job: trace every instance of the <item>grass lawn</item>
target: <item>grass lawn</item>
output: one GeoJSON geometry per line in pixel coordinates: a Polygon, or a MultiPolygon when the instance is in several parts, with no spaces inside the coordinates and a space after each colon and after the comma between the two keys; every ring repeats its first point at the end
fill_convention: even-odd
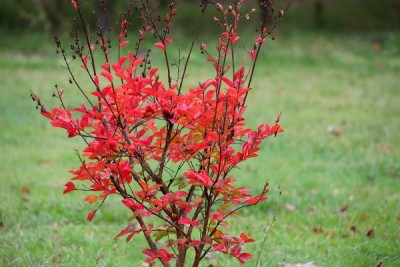
{"type": "MultiPolygon", "coordinates": [[[[243,212],[231,222],[232,232],[238,232],[246,228],[257,241],[246,247],[256,256],[245,265],[254,267],[265,233],[272,221],[276,218],[261,253],[261,266],[282,266],[289,264],[313,262],[317,266],[375,266],[381,262],[386,266],[400,266],[400,255],[400,61],[399,34],[389,32],[370,33],[341,33],[283,30],[277,33],[277,40],[269,42],[260,61],[250,97],[247,119],[250,125],[272,120],[282,111],[282,123],[285,133],[266,142],[259,157],[244,165],[236,174],[241,183],[254,190],[258,190],[266,179],[270,184],[269,201],[243,212]]],[[[55,102],[50,98],[53,85],[67,86],[68,77],[52,47],[38,34],[26,34],[17,37],[9,36],[1,41],[0,68],[0,266],[141,266],[143,258],[140,252],[144,240],[139,237],[128,243],[114,237],[128,224],[126,211],[117,198],[105,204],[91,224],[86,221],[86,216],[93,208],[82,200],[85,195],[79,192],[62,196],[64,185],[69,177],[67,170],[77,167],[78,161],[73,148],[81,146],[78,140],[67,139],[63,131],[52,128],[46,120],[39,115],[29,96],[30,89],[38,93],[50,105],[55,102]]],[[[207,75],[207,63],[199,57],[193,57],[197,70],[188,78],[196,84],[199,75],[207,75]]],[[[221,256],[216,263],[217,266],[240,266],[236,260],[221,256]]],[[[214,262],[208,259],[203,266],[214,262]]]]}

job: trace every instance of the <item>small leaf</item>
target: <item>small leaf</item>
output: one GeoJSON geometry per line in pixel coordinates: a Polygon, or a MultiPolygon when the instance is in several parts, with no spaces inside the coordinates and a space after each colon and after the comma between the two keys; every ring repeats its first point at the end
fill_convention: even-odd
{"type": "Polygon", "coordinates": [[[178,223],[181,224],[191,224],[192,222],[192,220],[186,217],[183,217],[179,219],[178,223]]]}
{"type": "Polygon", "coordinates": [[[349,206],[349,204],[346,204],[346,205],[341,208],[340,207],[340,212],[344,213],[345,212],[348,210],[349,206]]]}
{"type": "Polygon", "coordinates": [[[255,240],[251,238],[248,237],[245,233],[241,233],[240,236],[241,239],[246,243],[254,242],[255,240]]]}
{"type": "Polygon", "coordinates": [[[97,211],[97,209],[93,211],[88,214],[87,219],[90,223],[93,219],[97,211]]]}
{"type": "Polygon", "coordinates": [[[86,201],[90,204],[92,204],[96,202],[98,198],[97,196],[93,195],[89,195],[85,197],[84,200],[86,201]]]}
{"type": "Polygon", "coordinates": [[[29,188],[24,186],[24,187],[21,188],[22,193],[27,194],[29,195],[31,192],[29,188]]]}
{"type": "Polygon", "coordinates": [[[161,230],[156,232],[155,231],[154,238],[156,239],[154,239],[156,242],[160,240],[164,237],[169,235],[170,233],[174,233],[172,232],[167,230],[163,231],[165,230],[161,230]]]}
{"type": "Polygon", "coordinates": [[[319,227],[313,227],[312,230],[312,232],[316,234],[321,233],[325,232],[324,231],[323,228],[319,227]]]}
{"type": "Polygon", "coordinates": [[[165,45],[163,43],[159,42],[158,42],[154,44],[156,45],[155,46],[162,50],[163,51],[165,51],[165,45]]]}
{"type": "Polygon", "coordinates": [[[128,41],[124,41],[120,44],[120,48],[122,48],[128,44],[130,42],[128,41]]]}
{"type": "Polygon", "coordinates": [[[248,260],[252,258],[252,254],[248,253],[241,253],[238,257],[238,259],[242,265],[244,262],[244,261],[248,260]]]}
{"type": "Polygon", "coordinates": [[[109,71],[102,71],[100,74],[107,79],[110,83],[113,82],[113,77],[109,71]]]}
{"type": "Polygon", "coordinates": [[[334,231],[333,229],[329,231],[326,237],[328,239],[332,238],[334,236],[335,230],[334,231]]]}
{"type": "Polygon", "coordinates": [[[64,191],[63,190],[63,194],[66,194],[72,191],[76,190],[76,189],[75,185],[71,182],[69,182],[65,184],[65,188],[66,187],[64,191]]]}
{"type": "Polygon", "coordinates": [[[370,238],[373,237],[375,230],[373,227],[372,229],[371,229],[367,232],[366,236],[370,238]]]}

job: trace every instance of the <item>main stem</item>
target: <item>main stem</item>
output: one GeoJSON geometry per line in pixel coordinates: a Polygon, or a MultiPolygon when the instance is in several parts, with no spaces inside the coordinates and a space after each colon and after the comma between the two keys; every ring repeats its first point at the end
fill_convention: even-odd
{"type": "Polygon", "coordinates": [[[184,245],[181,245],[183,246],[179,249],[178,256],[176,262],[176,267],[183,267],[185,266],[185,262],[187,251],[188,248],[184,245]]]}

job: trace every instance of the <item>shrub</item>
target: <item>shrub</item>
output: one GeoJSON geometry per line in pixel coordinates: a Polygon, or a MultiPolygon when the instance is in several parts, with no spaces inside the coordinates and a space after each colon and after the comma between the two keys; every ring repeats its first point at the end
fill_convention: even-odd
{"type": "MultiPolygon", "coordinates": [[[[69,137],[81,137],[86,145],[79,157],[81,163],[79,168],[70,171],[73,177],[65,186],[64,194],[78,190],[87,191],[86,202],[100,204],[86,217],[91,222],[101,205],[112,195],[121,195],[121,202],[132,214],[129,225],[116,236],[126,236],[126,242],[138,234],[144,234],[148,247],[142,250],[147,262],[159,261],[166,267],[174,257],[177,266],[184,266],[189,249],[195,251],[192,266],[197,266],[208,253],[215,251],[234,256],[241,264],[251,258],[252,254],[242,251],[243,244],[255,241],[245,233],[235,236],[227,233],[227,218],[238,213],[240,209],[256,204],[267,199],[268,183],[263,184],[259,192],[251,194],[249,189],[236,186],[236,180],[231,173],[240,163],[257,156],[262,140],[283,131],[279,124],[279,116],[272,125],[262,124],[255,130],[246,127],[244,113],[260,49],[276,25],[267,28],[265,24],[260,24],[258,34],[246,52],[249,69],[236,59],[239,24],[255,12],[254,8],[244,13],[243,0],[226,7],[216,4],[221,18],[213,18],[221,31],[215,51],[210,51],[205,44],[198,41],[195,33],[186,57],[173,61],[171,57],[172,43],[171,24],[177,12],[174,4],[170,2],[162,27],[159,22],[162,18],[151,13],[146,1],[140,1],[134,8],[142,14],[143,26],[133,49],[129,49],[130,45],[127,36],[130,23],[126,16],[122,20],[117,40],[118,59],[114,62],[110,53],[111,42],[103,28],[97,30],[97,40],[93,41],[81,12],[81,3],[72,1],[83,26],[83,37],[79,36],[78,31],[73,32],[72,59],[80,61],[81,69],[89,78],[93,89],[89,93],[72,71],[70,58],[59,38],[55,38],[58,50],[62,56],[71,77],[70,82],[80,91],[84,103],[74,108],[68,108],[64,98],[64,88],[56,88],[54,95],[59,101],[61,107],[48,110],[37,95],[31,94],[43,116],[50,120],[53,126],[65,129],[69,137]],[[210,65],[212,77],[198,84],[189,86],[185,83],[190,59],[196,44],[210,65]],[[150,58],[153,48],[145,48],[146,36],[155,37],[154,49],[162,54],[165,64],[160,66],[166,73],[164,78],[158,68],[152,66],[150,58]],[[104,64],[97,65],[96,49],[104,56],[104,64]]],[[[211,4],[205,1],[200,8],[201,19],[211,4]]],[[[276,17],[276,22],[284,14],[281,10],[276,17]]]]}

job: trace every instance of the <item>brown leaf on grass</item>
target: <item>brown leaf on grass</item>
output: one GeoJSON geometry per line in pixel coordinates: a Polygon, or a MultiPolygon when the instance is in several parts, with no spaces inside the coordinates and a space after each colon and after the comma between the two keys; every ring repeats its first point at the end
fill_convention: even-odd
{"type": "Polygon", "coordinates": [[[30,189],[29,188],[24,186],[24,187],[21,188],[21,200],[24,201],[28,201],[28,197],[31,193],[30,189]]]}
{"type": "Polygon", "coordinates": [[[379,262],[376,266],[377,267],[384,267],[384,263],[383,262],[379,262]]]}
{"type": "Polygon", "coordinates": [[[316,234],[323,233],[324,232],[323,228],[319,227],[313,227],[312,230],[312,232],[316,234]]]}
{"type": "Polygon", "coordinates": [[[366,235],[366,236],[370,238],[373,237],[375,230],[376,229],[372,228],[370,230],[369,229],[366,235]]]}
{"type": "Polygon", "coordinates": [[[327,128],[327,132],[332,135],[336,137],[340,137],[342,135],[341,131],[340,131],[336,129],[335,129],[333,125],[329,125],[327,128]]]}
{"type": "Polygon", "coordinates": [[[356,233],[356,226],[351,226],[350,229],[350,234],[352,235],[356,233]]]}
{"type": "Polygon", "coordinates": [[[328,233],[326,237],[328,239],[332,238],[335,232],[335,230],[331,229],[328,233]]]}
{"type": "Polygon", "coordinates": [[[343,213],[347,211],[349,207],[349,204],[346,204],[346,205],[341,208],[340,207],[340,212],[343,213]]]}
{"type": "Polygon", "coordinates": [[[98,265],[100,261],[106,257],[106,255],[104,252],[100,254],[96,259],[96,265],[98,265]]]}
{"type": "Polygon", "coordinates": [[[61,261],[60,256],[61,255],[57,254],[55,255],[51,258],[51,259],[54,265],[57,266],[61,265],[62,263],[62,259],[61,261]]]}
{"type": "Polygon", "coordinates": [[[27,195],[31,194],[31,192],[29,188],[24,186],[24,187],[21,188],[21,192],[24,194],[28,194],[27,195]]]}

